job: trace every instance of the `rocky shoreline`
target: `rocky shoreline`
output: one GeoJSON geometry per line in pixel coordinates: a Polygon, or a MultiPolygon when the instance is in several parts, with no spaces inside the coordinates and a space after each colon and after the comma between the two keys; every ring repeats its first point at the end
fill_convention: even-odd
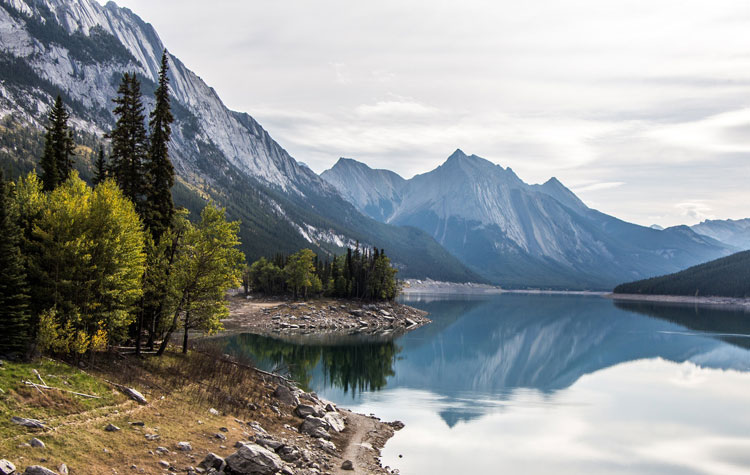
{"type": "Polygon", "coordinates": [[[396,336],[420,327],[430,322],[426,312],[395,302],[381,302],[373,303],[331,299],[296,302],[271,303],[256,299],[233,296],[230,302],[230,318],[223,320],[224,327],[231,332],[241,331],[265,335],[319,335],[323,334],[346,335],[389,335],[396,336]]]}

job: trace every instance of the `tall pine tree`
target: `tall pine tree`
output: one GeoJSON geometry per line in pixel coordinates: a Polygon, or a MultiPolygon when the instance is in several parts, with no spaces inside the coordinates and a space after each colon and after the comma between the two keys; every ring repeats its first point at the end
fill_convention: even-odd
{"type": "Polygon", "coordinates": [[[46,129],[44,154],[41,160],[43,186],[45,191],[50,191],[68,178],[73,168],[73,157],[75,153],[75,144],[72,131],[68,125],[69,115],[64,106],[59,94],[49,115],[49,123],[46,129]]]}
{"type": "Polygon", "coordinates": [[[8,186],[0,170],[0,237],[0,299],[0,326],[3,330],[3,335],[0,339],[0,355],[15,357],[23,356],[27,352],[30,334],[29,295],[25,269],[20,248],[21,232],[8,191],[8,186]]]}
{"type": "Polygon", "coordinates": [[[103,147],[100,145],[96,162],[95,163],[95,174],[93,180],[94,185],[98,185],[106,179],[107,175],[107,165],[105,160],[103,147]]]}
{"type": "Polygon", "coordinates": [[[171,189],[174,183],[174,169],[169,157],[169,144],[171,137],[171,124],[174,120],[171,110],[169,95],[168,62],[168,52],[164,50],[161,62],[158,87],[155,92],[155,109],[151,112],[149,125],[151,130],[148,169],[148,177],[150,182],[147,199],[148,209],[145,222],[156,241],[171,224],[174,214],[174,206],[172,198],[171,189]]]}
{"type": "Polygon", "coordinates": [[[107,135],[111,140],[112,151],[110,157],[110,170],[113,177],[123,192],[135,205],[139,215],[144,219],[146,215],[146,198],[149,189],[145,166],[149,147],[147,134],[145,126],[145,118],[140,89],[140,84],[135,74],[125,73],[118,89],[118,97],[113,100],[116,106],[113,112],[117,118],[115,128],[107,135]]]}

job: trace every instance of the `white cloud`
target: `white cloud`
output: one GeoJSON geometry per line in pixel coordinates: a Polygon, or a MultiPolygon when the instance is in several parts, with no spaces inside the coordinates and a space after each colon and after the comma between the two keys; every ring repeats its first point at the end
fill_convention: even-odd
{"type": "Polygon", "coordinates": [[[362,4],[332,0],[247,3],[239,0],[218,0],[210,5],[198,0],[119,0],[154,25],[170,49],[218,91],[229,107],[252,114],[292,155],[321,172],[343,154],[409,176],[432,169],[458,147],[514,169],[525,181],[542,182],[552,175],[584,192],[586,200],[621,218],[649,225],[655,215],[665,225],[682,223],[688,217],[677,204],[700,199],[712,208],[701,213],[723,218],[747,217],[750,190],[750,61],[750,18],[746,0],[607,0],[450,1],[446,2],[386,0],[362,4]],[[596,183],[625,183],[616,187],[584,187],[596,183]]]}

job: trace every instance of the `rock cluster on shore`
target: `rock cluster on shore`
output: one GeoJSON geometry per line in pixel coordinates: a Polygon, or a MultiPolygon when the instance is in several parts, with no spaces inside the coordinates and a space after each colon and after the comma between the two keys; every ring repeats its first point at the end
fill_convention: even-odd
{"type": "Polygon", "coordinates": [[[318,334],[325,333],[352,334],[400,334],[419,327],[430,322],[425,312],[394,302],[364,303],[349,301],[327,300],[296,303],[283,303],[275,307],[251,310],[251,306],[240,301],[234,303],[232,311],[232,320],[224,325],[265,334],[318,334]]]}

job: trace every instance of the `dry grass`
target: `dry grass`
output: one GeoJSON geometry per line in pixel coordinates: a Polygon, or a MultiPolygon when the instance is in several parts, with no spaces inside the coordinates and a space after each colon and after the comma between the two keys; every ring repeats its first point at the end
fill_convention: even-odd
{"type": "Polygon", "coordinates": [[[236,420],[256,420],[269,431],[288,434],[290,438],[298,435],[283,428],[284,424],[295,423],[291,416],[280,416],[270,410],[271,394],[276,384],[241,363],[225,361],[217,348],[204,347],[187,355],[169,353],[160,358],[100,357],[96,365],[85,373],[64,364],[49,362],[27,365],[6,364],[0,372],[0,387],[11,389],[0,398],[2,417],[0,424],[0,456],[12,461],[19,467],[40,463],[54,469],[63,461],[76,474],[92,474],[132,472],[131,464],[147,473],[164,473],[157,463],[164,459],[181,471],[200,462],[209,451],[224,455],[232,453],[234,442],[247,439],[253,432],[248,426],[236,420]],[[67,378],[71,389],[89,394],[102,395],[102,399],[87,399],[47,390],[43,394],[12,381],[28,378],[33,368],[38,368],[49,385],[67,378]],[[146,396],[150,403],[143,406],[126,399],[104,380],[136,388],[146,396]],[[48,421],[49,429],[34,431],[7,422],[12,414],[48,421]],[[38,437],[48,446],[44,449],[17,446],[32,437],[38,437]],[[190,453],[176,451],[175,444],[180,441],[189,441],[195,449],[190,453]],[[214,437],[221,427],[228,428],[226,441],[214,437]],[[121,428],[119,432],[105,432],[104,428],[109,422],[121,428]],[[171,454],[158,454],[154,451],[160,446],[168,448],[171,454]],[[159,435],[159,441],[146,440],[145,433],[159,435]],[[224,415],[215,416],[208,413],[212,406],[224,415]],[[144,422],[144,427],[130,425],[135,421],[144,422]]]}

